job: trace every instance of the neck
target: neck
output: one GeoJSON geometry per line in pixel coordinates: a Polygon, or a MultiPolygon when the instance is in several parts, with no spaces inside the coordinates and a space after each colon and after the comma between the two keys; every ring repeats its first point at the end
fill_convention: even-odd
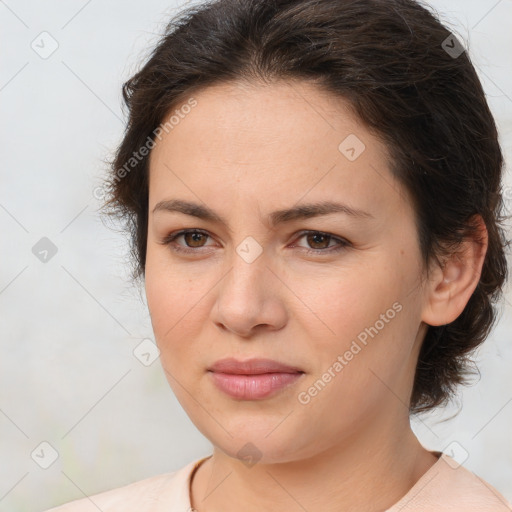
{"type": "Polygon", "coordinates": [[[215,448],[212,456],[200,466],[193,477],[191,489],[192,507],[199,512],[233,512],[243,510],[249,512],[293,510],[321,510],[325,512],[378,512],[390,507],[406,494],[415,483],[437,460],[436,456],[423,448],[413,433],[407,415],[400,428],[395,424],[376,422],[365,433],[358,432],[338,445],[316,454],[312,457],[283,463],[247,465],[215,448]]]}

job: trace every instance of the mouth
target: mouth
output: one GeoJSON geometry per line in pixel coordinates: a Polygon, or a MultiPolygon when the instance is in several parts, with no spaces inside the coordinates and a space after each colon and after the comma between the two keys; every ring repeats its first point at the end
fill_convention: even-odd
{"type": "Polygon", "coordinates": [[[207,369],[218,389],[235,399],[242,400],[261,400],[274,395],[298,381],[305,372],[298,367],[289,365],[271,359],[253,359],[245,361],[241,361],[231,358],[218,361],[207,369]]]}
{"type": "Polygon", "coordinates": [[[209,371],[228,374],[249,375],[253,375],[273,373],[304,373],[301,369],[295,366],[291,366],[271,359],[252,359],[244,361],[239,361],[233,358],[226,358],[218,361],[208,368],[209,371]]]}

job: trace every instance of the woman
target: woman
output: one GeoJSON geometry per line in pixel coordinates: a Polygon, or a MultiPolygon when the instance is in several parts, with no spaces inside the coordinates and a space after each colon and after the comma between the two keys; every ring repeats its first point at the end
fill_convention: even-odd
{"type": "Polygon", "coordinates": [[[163,369],[176,396],[195,425],[215,446],[212,454],[169,474],[156,476],[52,509],[57,512],[99,511],[187,511],[208,512],[296,510],[319,511],[503,511],[512,509],[500,493],[446,454],[425,450],[410,428],[410,415],[446,404],[468,372],[468,355],[485,340],[495,319],[494,307],[507,277],[500,191],[503,163],[495,124],[475,70],[459,42],[430,11],[411,0],[219,0],[191,8],[173,21],[143,68],[122,88],[131,117],[112,166],[106,211],[125,220],[132,236],[135,278],[143,278],[163,369]]]}

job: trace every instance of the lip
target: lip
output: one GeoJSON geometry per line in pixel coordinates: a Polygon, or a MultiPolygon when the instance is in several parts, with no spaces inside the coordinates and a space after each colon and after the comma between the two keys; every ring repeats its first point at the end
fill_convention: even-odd
{"type": "Polygon", "coordinates": [[[208,369],[215,385],[224,393],[238,400],[261,400],[273,396],[296,382],[305,373],[299,368],[268,359],[253,359],[245,361],[239,361],[233,358],[229,358],[218,361],[208,369]]]}
{"type": "Polygon", "coordinates": [[[300,373],[304,373],[300,368],[284,364],[274,360],[261,358],[256,358],[243,361],[239,361],[234,358],[226,358],[216,362],[207,370],[218,373],[245,375],[255,375],[273,373],[287,373],[291,374],[300,373]]]}

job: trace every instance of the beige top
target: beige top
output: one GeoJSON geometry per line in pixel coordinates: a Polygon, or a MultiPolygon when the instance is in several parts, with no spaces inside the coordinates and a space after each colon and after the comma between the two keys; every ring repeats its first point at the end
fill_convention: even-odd
{"type": "MultiPolygon", "coordinates": [[[[415,484],[401,499],[385,512],[511,512],[512,507],[496,489],[443,453],[437,461],[415,484]]],[[[191,462],[177,471],[148,478],[134,483],[62,505],[45,512],[120,512],[191,512],[190,493],[190,484],[193,473],[202,462],[212,455],[191,462]]]]}

